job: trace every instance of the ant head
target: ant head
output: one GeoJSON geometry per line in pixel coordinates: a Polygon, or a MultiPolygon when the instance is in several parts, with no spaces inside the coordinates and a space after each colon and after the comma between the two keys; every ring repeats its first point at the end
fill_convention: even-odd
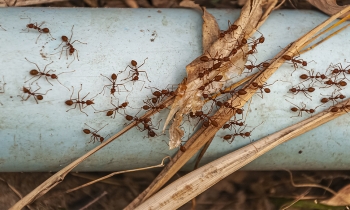
{"type": "Polygon", "coordinates": [[[111,76],[112,80],[116,80],[117,78],[117,76],[114,72],[111,76]]]}
{"type": "Polygon", "coordinates": [[[159,109],[164,109],[165,107],[164,103],[163,105],[162,103],[160,106],[159,104],[159,109]]]}
{"type": "Polygon", "coordinates": [[[206,56],[202,56],[200,59],[201,61],[208,62],[209,60],[210,59],[206,56]]]}
{"type": "Polygon", "coordinates": [[[88,106],[94,104],[93,100],[87,100],[86,103],[88,106]]]}
{"type": "Polygon", "coordinates": [[[27,25],[28,28],[33,28],[34,26],[34,24],[32,23],[28,24],[27,25]]]}
{"type": "Polygon", "coordinates": [[[216,81],[220,81],[223,77],[223,75],[218,75],[214,77],[215,82],[216,81]]]}
{"type": "Polygon", "coordinates": [[[307,62],[306,61],[302,61],[302,65],[305,66],[307,66],[307,62]]]}
{"type": "Polygon", "coordinates": [[[73,105],[73,101],[71,100],[67,100],[66,102],[65,100],[65,104],[69,106],[73,105]]]}
{"type": "Polygon", "coordinates": [[[35,69],[34,69],[29,72],[31,76],[32,75],[38,75],[39,72],[35,69]]]}
{"type": "Polygon", "coordinates": [[[347,97],[341,94],[339,97],[341,99],[343,99],[347,97]]]}
{"type": "Polygon", "coordinates": [[[296,88],[291,88],[290,91],[292,92],[296,92],[297,91],[296,88]]]}
{"type": "Polygon", "coordinates": [[[269,88],[265,88],[264,91],[266,93],[270,93],[271,92],[269,88]]]}
{"type": "Polygon", "coordinates": [[[146,118],[142,121],[144,121],[144,123],[148,123],[151,122],[151,118],[146,118]]]}
{"type": "Polygon", "coordinates": [[[203,115],[203,111],[196,111],[195,113],[195,117],[196,115],[198,117],[203,115]]]}
{"type": "Polygon", "coordinates": [[[300,75],[300,79],[307,79],[308,77],[309,76],[305,74],[301,74],[303,75],[300,75]]]}
{"type": "Polygon", "coordinates": [[[22,88],[24,89],[22,89],[24,93],[29,93],[31,91],[25,87],[22,88]]]}
{"type": "Polygon", "coordinates": [[[314,109],[310,109],[309,111],[310,113],[314,113],[316,111],[314,109]]]}
{"type": "Polygon", "coordinates": [[[322,103],[326,103],[330,100],[326,98],[322,98],[321,101],[322,103]]]}
{"type": "Polygon", "coordinates": [[[258,83],[257,82],[253,82],[251,83],[253,87],[258,87],[258,83]]]}
{"type": "Polygon", "coordinates": [[[218,127],[218,123],[214,120],[211,120],[211,124],[215,127],[218,127]]]}
{"type": "Polygon", "coordinates": [[[152,98],[151,99],[152,103],[155,104],[158,102],[158,98],[154,97],[152,98]]]}
{"type": "Polygon", "coordinates": [[[186,151],[186,147],[184,147],[181,143],[180,145],[180,150],[181,152],[185,152],[186,151]]]}
{"type": "Polygon", "coordinates": [[[92,132],[88,129],[84,129],[83,132],[86,134],[90,134],[92,132]]]}
{"type": "Polygon", "coordinates": [[[129,102],[124,102],[120,105],[125,108],[126,107],[128,106],[129,102]]]}
{"type": "Polygon", "coordinates": [[[107,112],[106,116],[110,116],[113,115],[113,110],[112,112],[111,110],[107,112]]]}
{"type": "Polygon", "coordinates": [[[55,74],[51,74],[50,78],[51,77],[53,79],[58,79],[57,75],[55,74]]]}
{"type": "Polygon", "coordinates": [[[152,93],[154,96],[159,97],[163,94],[159,91],[156,91],[152,93]]]}
{"type": "Polygon", "coordinates": [[[238,95],[244,95],[248,93],[244,90],[244,89],[240,89],[238,92],[238,95]]]}
{"type": "Polygon", "coordinates": [[[43,100],[43,96],[42,95],[38,95],[35,97],[39,100],[43,100]]]}
{"type": "Polygon", "coordinates": [[[282,58],[286,60],[292,60],[292,56],[288,55],[283,55],[282,58]]]}
{"type": "Polygon", "coordinates": [[[340,81],[339,84],[341,86],[346,86],[348,84],[344,81],[340,81]]]}
{"type": "Polygon", "coordinates": [[[100,137],[100,142],[101,144],[104,140],[104,137],[100,137]]]}
{"type": "Polygon", "coordinates": [[[148,105],[144,105],[142,108],[142,109],[147,110],[151,109],[150,108],[148,105]]]}
{"type": "Polygon", "coordinates": [[[155,137],[156,135],[156,134],[153,130],[149,130],[148,135],[151,137],[155,137]]]}
{"type": "Polygon", "coordinates": [[[125,116],[126,120],[130,121],[134,119],[135,118],[129,115],[127,115],[125,116]]]}
{"type": "Polygon", "coordinates": [[[307,92],[314,92],[315,90],[315,88],[311,87],[310,86],[307,90],[309,91],[307,92]]]}
{"type": "Polygon", "coordinates": [[[204,127],[209,127],[210,123],[208,121],[204,121],[203,124],[204,127]]]}
{"type": "Polygon", "coordinates": [[[137,66],[137,62],[135,60],[131,60],[131,65],[136,67],[137,66]]]}
{"type": "Polygon", "coordinates": [[[242,45],[247,44],[247,39],[243,38],[241,41],[241,44],[244,44],[242,45]]]}
{"type": "Polygon", "coordinates": [[[232,136],[230,135],[226,135],[222,138],[225,140],[230,140],[232,136]]]}
{"type": "Polygon", "coordinates": [[[137,76],[135,76],[131,79],[134,81],[138,80],[140,78],[137,76]]]}
{"type": "Polygon", "coordinates": [[[236,114],[242,114],[243,112],[243,110],[241,109],[236,109],[236,114]]]}
{"type": "Polygon", "coordinates": [[[338,112],[339,110],[339,108],[337,107],[332,107],[330,111],[333,112],[338,112]]]}
{"type": "Polygon", "coordinates": [[[258,40],[259,40],[259,43],[264,43],[265,39],[262,35],[258,40]]]}
{"type": "Polygon", "coordinates": [[[224,104],[220,101],[217,101],[216,104],[216,105],[220,107],[224,104]]]}
{"type": "Polygon", "coordinates": [[[245,132],[244,135],[245,137],[249,137],[250,136],[250,132],[245,132]]]}
{"type": "Polygon", "coordinates": [[[74,53],[75,49],[71,46],[69,49],[69,54],[72,55],[74,53]]]}
{"type": "Polygon", "coordinates": [[[63,42],[68,42],[68,37],[66,36],[62,36],[61,38],[63,42]]]}
{"type": "Polygon", "coordinates": [[[226,129],[230,127],[230,124],[223,124],[225,125],[221,128],[226,129]]]}

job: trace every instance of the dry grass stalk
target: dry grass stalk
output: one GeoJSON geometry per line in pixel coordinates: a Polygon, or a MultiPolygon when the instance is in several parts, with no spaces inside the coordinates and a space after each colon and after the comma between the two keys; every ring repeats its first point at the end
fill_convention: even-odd
{"type": "Polygon", "coordinates": [[[109,178],[115,175],[119,174],[132,172],[144,170],[155,168],[164,167],[164,160],[168,158],[170,159],[170,156],[167,156],[163,158],[161,163],[157,165],[146,167],[136,169],[126,170],[122,171],[114,172],[105,176],[98,178],[92,181],[82,185],[66,191],[66,193],[69,193],[77,190],[95,183],[109,178]]]}
{"type": "MultiPolygon", "coordinates": [[[[342,115],[348,112],[344,109],[341,109],[337,112],[330,112],[331,108],[330,108],[316,115],[259,140],[248,145],[220,158],[207,164],[175,181],[148,199],[135,209],[176,209],[183,205],[221,180],[277,146],[313,129],[342,115]]],[[[350,102],[350,99],[336,105],[339,107],[346,105],[350,102]]],[[[301,186],[312,187],[321,187],[318,185],[311,185],[307,184],[301,186]]]]}
{"type": "MultiPolygon", "coordinates": [[[[189,139],[185,145],[188,150],[184,153],[178,152],[172,160],[155,179],[148,188],[137,197],[126,209],[133,209],[143,202],[159,190],[192,156],[196,154],[199,149],[216,134],[216,133],[229,119],[233,117],[234,113],[228,114],[226,108],[222,108],[212,117],[215,119],[221,119],[218,123],[218,127],[210,126],[206,128],[202,127],[189,139]]],[[[263,83],[283,64],[284,60],[282,57],[285,53],[290,55],[295,54],[300,47],[321,30],[337,18],[350,10],[350,6],[331,17],[300,38],[296,41],[292,43],[275,56],[274,60],[266,70],[257,75],[254,81],[259,83],[263,83]]],[[[233,107],[240,108],[252,97],[256,90],[248,85],[245,88],[247,94],[238,98],[230,100],[233,107]]],[[[259,156],[255,156],[254,159],[258,157],[259,156]]]]}
{"type": "MultiPolygon", "coordinates": [[[[73,162],[56,173],[20,200],[13,206],[12,205],[11,209],[21,209],[28,204],[32,203],[58,184],[63,181],[66,175],[87,158],[110,143],[114,140],[122,135],[131,129],[136,126],[136,122],[134,121],[124,128],[119,132],[110,138],[82,156],[73,162]]],[[[173,103],[174,100],[173,97],[170,97],[163,102],[166,107],[173,103]]],[[[151,110],[144,115],[141,119],[149,117],[153,115],[158,112],[155,110],[151,110]]]]}

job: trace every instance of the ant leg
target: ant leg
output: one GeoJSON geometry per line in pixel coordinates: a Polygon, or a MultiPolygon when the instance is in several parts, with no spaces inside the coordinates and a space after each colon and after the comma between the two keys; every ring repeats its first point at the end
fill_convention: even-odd
{"type": "Polygon", "coordinates": [[[144,65],[146,60],[148,59],[148,57],[145,59],[144,60],[143,64],[141,64],[141,65],[137,67],[137,69],[144,65]]]}
{"type": "Polygon", "coordinates": [[[63,40],[60,45],[56,48],[54,50],[58,49],[64,42],[63,40]]]}
{"type": "Polygon", "coordinates": [[[5,31],[7,30],[5,29],[0,25],[1,28],[5,31]]]}
{"type": "Polygon", "coordinates": [[[145,71],[137,71],[140,72],[144,72],[146,75],[147,80],[150,82],[151,82],[148,78],[147,72],[145,71]]]}
{"type": "Polygon", "coordinates": [[[73,43],[77,41],[82,44],[88,44],[83,42],[82,42],[78,40],[74,40],[71,44],[73,45],[73,43]]]}
{"type": "Polygon", "coordinates": [[[73,24],[71,31],[71,38],[70,36],[69,43],[70,41],[71,40],[73,35],[73,30],[74,26],[73,24]]]}
{"type": "Polygon", "coordinates": [[[82,113],[86,114],[87,117],[88,115],[88,114],[81,110],[83,109],[81,104],[79,102],[79,108],[82,113]]]}
{"type": "Polygon", "coordinates": [[[36,45],[39,38],[42,34],[42,32],[40,32],[40,34],[37,38],[36,43],[36,45]]]}
{"type": "Polygon", "coordinates": [[[101,92],[106,92],[104,91],[105,87],[109,86],[113,86],[111,85],[105,85],[103,89],[99,94],[103,93],[101,92]]]}
{"type": "MultiPolygon", "coordinates": [[[[72,62],[71,61],[67,67],[68,69],[69,67],[69,66],[73,63],[75,59],[75,55],[73,53],[73,58],[72,62]]],[[[67,48],[67,50],[68,50],[68,49],[67,48]]],[[[75,49],[75,51],[76,51],[76,50],[75,49]]],[[[67,57],[68,59],[68,56],[67,57]]],[[[78,60],[79,60],[79,59],[78,58],[78,60]]]]}

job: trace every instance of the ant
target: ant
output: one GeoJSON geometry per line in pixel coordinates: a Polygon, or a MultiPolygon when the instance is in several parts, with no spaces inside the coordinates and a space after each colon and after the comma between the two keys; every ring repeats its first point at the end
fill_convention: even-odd
{"type": "Polygon", "coordinates": [[[53,61],[45,66],[44,70],[42,72],[36,63],[29,61],[26,57],[25,59],[29,62],[35,64],[39,70],[33,69],[29,72],[33,77],[26,81],[25,82],[25,83],[36,77],[39,77],[30,84],[32,84],[43,76],[45,76],[45,78],[48,82],[49,83],[53,86],[53,85],[48,79],[49,76],[52,79],[56,79],[59,83],[70,91],[70,89],[61,83],[58,79],[58,75],[65,73],[70,73],[75,71],[76,70],[69,72],[63,72],[59,74],[49,74],[50,71],[54,71],[55,70],[50,70],[46,72],[45,72],[48,65],[52,64],[53,62],[53,61]]]}
{"type": "Polygon", "coordinates": [[[342,79],[339,81],[328,79],[330,80],[328,80],[325,82],[323,83],[327,85],[326,86],[321,88],[328,88],[332,86],[333,85],[334,85],[340,89],[343,89],[340,87],[343,87],[347,85],[347,83],[343,80],[345,79],[342,79]]]}
{"type": "Polygon", "coordinates": [[[270,86],[274,84],[274,83],[278,81],[277,79],[276,81],[271,84],[267,84],[265,83],[262,85],[260,85],[256,82],[252,82],[251,85],[255,88],[260,89],[261,97],[262,99],[263,97],[263,92],[268,93],[272,92],[271,91],[269,87],[268,89],[267,86],[270,86]]]}
{"type": "Polygon", "coordinates": [[[204,91],[208,85],[212,84],[214,82],[220,82],[223,77],[223,75],[216,75],[213,79],[209,80],[209,81],[198,88],[198,90],[204,91]]]}
{"type": "Polygon", "coordinates": [[[111,76],[111,79],[106,76],[105,76],[101,74],[100,75],[105,77],[113,84],[107,85],[104,86],[102,92],[101,90],[100,95],[103,91],[104,93],[105,88],[109,86],[111,86],[111,91],[110,89],[111,96],[112,94],[115,98],[114,93],[116,92],[116,88],[118,88],[118,95],[119,93],[119,87],[117,86],[123,86],[126,91],[128,91],[125,86],[124,84],[116,84],[118,74],[113,73],[111,76]]]}
{"type": "MultiPolygon", "coordinates": [[[[210,117],[209,118],[208,114],[204,114],[203,111],[196,111],[195,113],[191,112],[190,113],[190,117],[195,118],[193,117],[199,118],[199,120],[197,124],[201,121],[203,121],[203,126],[205,127],[209,127],[209,125],[213,125],[214,127],[218,127],[218,125],[217,121],[216,121],[210,117]]],[[[209,113],[212,111],[207,112],[209,113]]]]}
{"type": "Polygon", "coordinates": [[[339,110],[343,110],[348,113],[347,109],[349,109],[350,107],[350,105],[344,104],[346,105],[339,106],[341,107],[336,106],[332,106],[330,110],[330,112],[338,112],[339,110]]]}
{"type": "MultiPolygon", "coordinates": [[[[40,34],[37,38],[36,43],[36,45],[39,38],[43,33],[48,34],[50,35],[53,40],[57,40],[54,38],[53,38],[51,34],[49,29],[47,28],[39,28],[46,22],[42,22],[38,27],[37,23],[30,23],[26,25],[26,29],[22,29],[24,30],[23,31],[27,30],[28,33],[29,31],[29,29],[33,29],[38,31],[40,34]]],[[[30,21],[28,22],[32,22],[31,21],[31,18],[20,18],[23,19],[29,19],[30,21]]]]}
{"type": "Polygon", "coordinates": [[[251,49],[246,53],[249,54],[253,54],[258,52],[256,48],[258,44],[260,44],[264,43],[265,39],[265,38],[262,33],[261,34],[258,30],[257,32],[258,32],[262,35],[251,43],[252,44],[251,49]]]}
{"type": "Polygon", "coordinates": [[[291,76],[298,67],[298,64],[300,64],[305,67],[308,64],[307,61],[306,61],[302,59],[295,59],[301,56],[300,55],[296,57],[293,57],[289,55],[283,55],[282,58],[288,61],[291,61],[293,64],[295,70],[291,73],[291,76]]]}
{"type": "MultiPolygon", "coordinates": [[[[182,143],[180,143],[179,146],[179,150],[184,153],[185,151],[186,153],[186,149],[187,150],[185,146],[184,147],[182,143]]],[[[169,145],[165,140],[161,140],[164,142],[169,146],[169,145]]]]}
{"type": "Polygon", "coordinates": [[[297,87],[293,87],[290,89],[288,90],[291,92],[295,95],[299,93],[300,92],[302,92],[305,96],[311,100],[313,100],[309,97],[313,97],[308,93],[314,92],[315,90],[315,88],[311,86],[311,83],[307,89],[303,84],[304,88],[302,90],[298,85],[297,87]]]}
{"type": "Polygon", "coordinates": [[[238,131],[234,128],[235,129],[235,133],[233,134],[229,134],[222,137],[224,140],[225,141],[226,141],[231,144],[234,140],[236,136],[241,136],[242,138],[246,138],[248,137],[250,139],[251,134],[259,125],[252,129],[251,131],[245,132],[244,131],[247,125],[245,125],[242,129],[238,129],[238,131]]]}
{"type": "Polygon", "coordinates": [[[307,73],[309,74],[304,74],[300,75],[300,77],[299,78],[304,80],[304,82],[310,79],[315,79],[320,82],[323,82],[321,81],[327,79],[327,75],[326,77],[325,75],[318,72],[317,72],[315,76],[314,74],[314,70],[309,71],[310,70],[305,70],[309,72],[307,73]],[[322,80],[319,80],[320,79],[322,80]]]}
{"type": "Polygon", "coordinates": [[[342,94],[339,94],[335,96],[334,97],[335,91],[327,98],[322,98],[321,101],[322,103],[326,103],[330,101],[330,100],[333,101],[333,105],[334,107],[334,103],[337,102],[337,99],[341,99],[342,100],[346,98],[346,96],[342,94]]]}
{"type": "Polygon", "coordinates": [[[69,100],[65,101],[65,104],[69,106],[72,106],[74,104],[76,105],[72,108],[67,110],[66,112],[70,111],[71,110],[76,108],[77,106],[78,105],[81,112],[87,115],[88,117],[88,114],[81,110],[89,106],[90,106],[97,111],[92,105],[93,103],[94,105],[93,99],[88,100],[84,101],[84,99],[88,96],[90,92],[86,95],[80,100],[80,93],[82,89],[82,85],[81,83],[81,87],[79,91],[78,92],[78,98],[76,99],[72,99],[72,96],[74,92],[74,88],[72,85],[73,91],[71,95],[69,100]],[[85,107],[83,106],[86,105],[85,107]]]}
{"type": "Polygon", "coordinates": [[[320,105],[313,109],[306,109],[306,103],[305,105],[302,101],[301,103],[302,107],[300,107],[291,102],[286,99],[284,99],[295,106],[297,107],[293,107],[292,106],[291,111],[296,112],[298,112],[298,115],[297,116],[293,116],[290,118],[295,117],[300,117],[298,116],[302,117],[302,112],[307,112],[305,113],[311,114],[315,112],[315,111],[320,105]]]}
{"type": "Polygon", "coordinates": [[[244,126],[244,122],[239,122],[239,120],[231,120],[229,121],[225,124],[224,124],[222,128],[224,129],[228,129],[231,130],[234,125],[240,126],[240,127],[244,126]]]}
{"type": "Polygon", "coordinates": [[[104,137],[103,137],[98,134],[97,133],[106,126],[109,124],[107,124],[98,130],[95,129],[85,123],[84,124],[94,130],[92,131],[91,131],[88,129],[83,129],[83,132],[86,134],[91,134],[91,139],[88,143],[92,142],[95,143],[95,141],[99,141],[101,144],[104,140],[104,137]]]}
{"type": "Polygon", "coordinates": [[[68,61],[68,52],[69,50],[69,55],[73,55],[73,60],[67,67],[68,69],[70,65],[75,59],[74,51],[75,53],[76,51],[76,56],[78,61],[79,61],[78,52],[78,50],[73,47],[74,42],[76,42],[76,41],[82,44],[86,44],[88,43],[84,43],[78,40],[73,40],[75,41],[71,42],[73,34],[73,30],[74,26],[73,24],[71,31],[71,35],[69,39],[68,38],[67,36],[63,36],[61,37],[62,41],[60,45],[56,48],[54,50],[58,49],[64,42],[67,45],[63,45],[61,51],[60,58],[59,58],[60,60],[62,55],[63,49],[64,48],[66,48],[66,53],[67,59],[68,61]]]}
{"type": "Polygon", "coordinates": [[[166,107],[164,106],[166,105],[161,104],[158,106],[156,106],[149,101],[149,99],[145,101],[142,101],[146,104],[142,107],[143,110],[147,110],[152,109],[157,111],[158,112],[166,107]]]}
{"type": "Polygon", "coordinates": [[[26,101],[32,96],[33,96],[37,104],[38,104],[38,100],[43,100],[43,95],[46,95],[48,91],[53,90],[51,89],[47,90],[47,92],[45,94],[39,93],[35,93],[40,89],[42,88],[37,84],[39,83],[36,83],[39,88],[34,91],[31,91],[31,87],[27,88],[23,86],[22,91],[25,93],[23,94],[28,94],[28,95],[25,99],[23,96],[19,96],[18,94],[18,96],[22,98],[22,101],[26,101]]]}
{"type": "Polygon", "coordinates": [[[327,71],[332,67],[334,68],[331,70],[331,74],[336,77],[340,75],[342,73],[345,79],[350,80],[346,77],[345,73],[348,74],[350,74],[350,69],[347,68],[350,67],[350,65],[349,65],[344,68],[342,67],[341,63],[339,63],[337,64],[332,66],[331,65],[327,71]]]}
{"type": "Polygon", "coordinates": [[[107,110],[94,112],[94,113],[105,112],[107,111],[106,116],[111,116],[111,118],[113,114],[113,118],[114,120],[117,112],[120,114],[122,114],[117,111],[120,109],[124,109],[128,106],[129,102],[126,101],[124,102],[120,105],[119,104],[119,98],[118,101],[118,106],[114,105],[112,102],[112,98],[111,96],[111,101],[110,103],[116,108],[109,109],[107,110]]]}
{"type": "MultiPolygon", "coordinates": [[[[145,71],[143,71],[137,70],[146,63],[144,62],[149,58],[146,58],[143,63],[139,66],[137,66],[137,62],[134,60],[131,61],[132,68],[129,64],[124,70],[125,72],[128,67],[132,70],[129,71],[129,76],[121,81],[126,80],[131,78],[131,81],[133,81],[133,85],[135,81],[141,81],[143,80],[139,80],[139,76],[140,72],[142,72],[146,74],[146,77],[149,82],[151,82],[148,78],[147,72],[145,71]],[[132,73],[131,75],[130,77],[130,73],[132,73]]],[[[141,89],[141,91],[143,87],[142,85],[141,89]]],[[[145,81],[142,82],[145,83],[145,81]]]]}

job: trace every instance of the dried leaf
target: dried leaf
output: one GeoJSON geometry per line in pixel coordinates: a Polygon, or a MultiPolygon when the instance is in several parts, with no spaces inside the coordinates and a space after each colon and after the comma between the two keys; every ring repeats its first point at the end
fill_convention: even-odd
{"type": "Polygon", "coordinates": [[[321,201],[320,203],[325,205],[334,206],[343,206],[350,205],[350,185],[346,185],[346,186],[342,188],[342,189],[338,191],[336,195],[335,195],[331,198],[327,200],[321,201]]]}
{"type": "Polygon", "coordinates": [[[214,16],[207,12],[206,8],[203,7],[203,13],[202,17],[203,21],[202,30],[202,39],[203,53],[205,53],[210,47],[219,37],[219,33],[220,29],[216,20],[214,16]]]}
{"type": "MultiPolygon", "coordinates": [[[[319,9],[325,13],[329,15],[333,15],[337,13],[347,7],[348,6],[339,6],[336,1],[337,0],[308,0],[308,2],[319,9]]],[[[350,12],[349,12],[339,17],[341,18],[345,17],[345,16],[350,14],[350,12]]]]}
{"type": "MultiPolygon", "coordinates": [[[[260,1],[249,1],[243,9],[240,18],[233,24],[239,26],[232,32],[228,32],[222,37],[217,39],[202,55],[198,57],[186,67],[187,75],[187,80],[181,84],[186,86],[186,91],[176,97],[175,101],[167,118],[164,127],[163,131],[167,125],[176,113],[175,119],[170,129],[170,136],[169,147],[172,149],[179,146],[182,138],[179,126],[182,120],[182,116],[192,111],[196,111],[201,110],[205,102],[202,98],[204,84],[211,84],[205,87],[205,93],[210,94],[216,92],[224,86],[226,81],[241,73],[247,58],[245,55],[248,50],[248,45],[242,43],[242,39],[247,39],[250,35],[254,33],[258,24],[261,23],[260,19],[263,15],[261,3],[260,1]],[[204,56],[209,58],[228,57],[230,61],[220,61],[215,63],[211,61],[207,62],[200,59],[204,56]],[[214,77],[221,74],[224,78],[218,82],[212,82],[214,77]],[[206,76],[199,78],[199,73],[206,71],[208,72],[206,76]]],[[[207,28],[215,28],[217,24],[216,21],[213,21],[213,16],[204,10],[203,18],[207,28]]],[[[207,40],[203,41],[205,45],[209,43],[216,33],[212,31],[207,31],[208,35],[207,40]]],[[[204,28],[202,32],[206,32],[204,28]]],[[[206,37],[204,33],[203,38],[206,37]]]]}
{"type": "Polygon", "coordinates": [[[182,7],[192,8],[197,10],[201,12],[202,12],[202,9],[200,5],[195,3],[196,2],[188,0],[184,0],[180,2],[179,6],[182,7]]]}

